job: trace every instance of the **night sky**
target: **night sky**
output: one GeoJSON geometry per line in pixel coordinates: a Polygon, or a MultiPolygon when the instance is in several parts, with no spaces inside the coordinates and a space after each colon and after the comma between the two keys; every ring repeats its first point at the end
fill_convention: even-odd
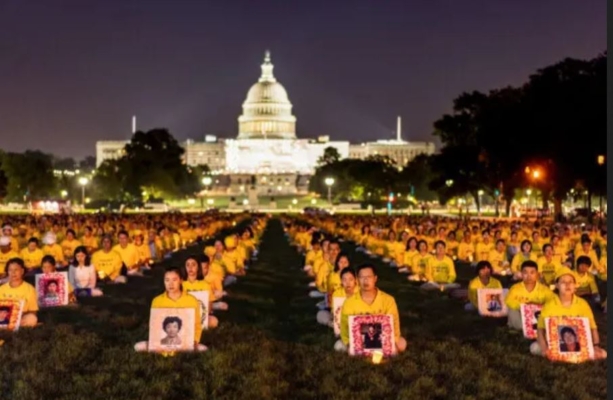
{"type": "Polygon", "coordinates": [[[137,115],[140,130],[166,126],[180,141],[189,138],[201,140],[206,133],[235,138],[238,132],[237,118],[249,87],[258,79],[265,49],[270,49],[277,79],[286,87],[294,107],[299,138],[330,135],[332,139],[359,141],[392,138],[397,115],[403,116],[403,137],[409,140],[432,140],[432,123],[451,108],[453,98],[464,91],[491,89],[523,83],[533,71],[567,57],[591,58],[606,49],[606,0],[466,0],[308,1],[226,0],[222,1],[36,0],[0,0],[0,148],[13,151],[38,149],[64,156],[82,157],[95,154],[95,140],[129,139],[132,114],[137,115]]]}

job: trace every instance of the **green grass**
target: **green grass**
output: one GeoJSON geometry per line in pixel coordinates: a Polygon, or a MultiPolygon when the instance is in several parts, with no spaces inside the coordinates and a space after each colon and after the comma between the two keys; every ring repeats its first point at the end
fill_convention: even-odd
{"type": "MultiPolygon", "coordinates": [[[[332,349],[335,339],[331,330],[315,323],[316,300],[308,298],[307,278],[301,270],[303,258],[285,241],[279,220],[272,220],[262,239],[259,259],[235,285],[228,287],[230,310],[218,313],[221,327],[204,333],[201,341],[211,349],[203,354],[180,354],[174,357],[134,353],[133,343],[146,339],[150,301],[163,290],[161,269],[157,268],[151,276],[131,279],[126,286],[105,286],[105,297],[86,299],[78,307],[46,310],[39,315],[44,325],[38,328],[0,335],[6,342],[0,349],[0,398],[17,399],[375,399],[391,398],[408,399],[586,399],[605,398],[607,393],[606,362],[577,365],[555,365],[529,354],[529,343],[518,334],[510,334],[502,320],[489,320],[465,313],[461,303],[437,293],[426,294],[402,279],[394,270],[379,263],[379,287],[395,296],[401,313],[402,334],[409,340],[409,351],[381,365],[373,365],[364,360],[336,353],[332,349]]],[[[370,259],[352,251],[352,244],[343,243],[356,265],[370,259]]],[[[185,254],[178,254],[171,262],[178,264],[185,254]]],[[[460,269],[460,275],[466,279],[470,271],[460,269]]],[[[607,341],[603,330],[602,344],[607,341]]]]}

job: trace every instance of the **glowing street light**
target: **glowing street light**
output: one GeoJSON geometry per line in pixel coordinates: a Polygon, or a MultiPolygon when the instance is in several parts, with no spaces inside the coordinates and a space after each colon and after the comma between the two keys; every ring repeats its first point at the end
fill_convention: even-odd
{"type": "Polygon", "coordinates": [[[534,179],[538,179],[540,176],[540,172],[539,170],[535,170],[532,172],[532,176],[534,179]]]}
{"type": "Polygon", "coordinates": [[[454,181],[450,179],[447,179],[445,183],[447,187],[451,187],[453,185],[454,181]]]}
{"type": "MultiPolygon", "coordinates": [[[[205,176],[202,178],[202,182],[205,187],[206,192],[208,193],[210,189],[210,185],[212,184],[212,180],[213,181],[211,176],[205,176]]],[[[203,198],[202,196],[200,197],[201,203],[201,207],[203,210],[204,206],[203,202],[203,198]]],[[[207,199],[207,204],[209,204],[208,201],[207,199]]]]}
{"type": "Polygon", "coordinates": [[[324,181],[328,188],[328,201],[331,207],[332,204],[331,191],[331,189],[335,182],[335,179],[331,177],[327,177],[324,181]]]}
{"type": "Polygon", "coordinates": [[[89,182],[88,178],[86,177],[80,177],[78,180],[79,185],[81,185],[82,189],[82,205],[85,205],[85,187],[89,182]]]}
{"type": "Polygon", "coordinates": [[[605,155],[598,155],[597,160],[597,164],[601,166],[604,165],[605,161],[605,155]]]}
{"type": "Polygon", "coordinates": [[[69,193],[65,190],[62,190],[60,193],[63,198],[65,198],[68,194],[69,193]]]}

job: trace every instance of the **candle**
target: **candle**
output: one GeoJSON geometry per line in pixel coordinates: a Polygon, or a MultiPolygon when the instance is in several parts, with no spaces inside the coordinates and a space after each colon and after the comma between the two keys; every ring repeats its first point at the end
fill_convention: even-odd
{"type": "Polygon", "coordinates": [[[372,360],[373,364],[380,364],[383,358],[383,352],[380,350],[374,350],[372,354],[372,360]]]}

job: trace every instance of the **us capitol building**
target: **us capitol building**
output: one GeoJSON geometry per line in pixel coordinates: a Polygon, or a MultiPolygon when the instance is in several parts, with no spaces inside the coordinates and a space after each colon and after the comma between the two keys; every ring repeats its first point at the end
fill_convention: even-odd
{"type": "MultiPolygon", "coordinates": [[[[203,141],[187,140],[184,144],[184,160],[187,165],[208,165],[215,177],[212,190],[219,193],[240,195],[255,190],[258,195],[287,195],[307,192],[309,178],[314,172],[318,161],[327,147],[335,147],[342,158],[364,159],[373,155],[389,156],[399,166],[403,166],[417,155],[434,153],[434,144],[430,142],[409,142],[401,140],[399,118],[397,140],[384,140],[350,145],[349,141],[330,141],[328,137],[320,137],[316,139],[300,139],[296,137],[296,117],[292,112],[292,106],[285,88],[274,77],[270,54],[266,52],[259,79],[249,90],[242,106],[243,112],[238,119],[239,130],[237,139],[222,139],[208,134],[203,141]]],[[[98,166],[105,160],[120,157],[128,141],[97,141],[96,146],[96,161],[98,166]]]]}

